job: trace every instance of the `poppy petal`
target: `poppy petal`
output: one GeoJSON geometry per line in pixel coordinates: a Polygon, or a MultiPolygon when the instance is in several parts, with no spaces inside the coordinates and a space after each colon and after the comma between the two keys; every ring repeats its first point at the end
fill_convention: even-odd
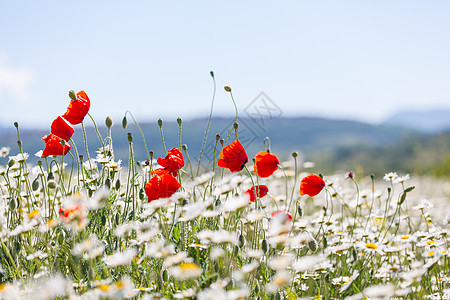
{"type": "Polygon", "coordinates": [[[218,166],[224,168],[228,168],[232,172],[238,172],[242,170],[245,165],[248,161],[248,157],[243,147],[237,139],[229,145],[224,147],[221,151],[219,155],[218,166]]]}
{"type": "Polygon", "coordinates": [[[245,194],[249,195],[250,199],[250,202],[255,202],[255,189],[256,191],[256,197],[261,198],[267,195],[268,191],[268,187],[264,185],[260,185],[258,186],[252,187],[245,191],[245,194]]]}
{"type": "Polygon", "coordinates": [[[148,198],[148,202],[162,198],[167,198],[173,195],[181,186],[175,177],[171,175],[169,171],[165,169],[157,169],[150,174],[154,175],[148,182],[145,187],[145,192],[148,198]]]}
{"type": "Polygon", "coordinates": [[[50,134],[43,137],[42,140],[45,141],[46,145],[45,149],[43,150],[42,157],[44,157],[52,155],[65,155],[70,151],[71,147],[70,143],[65,142],[64,149],[61,143],[62,139],[54,134],[50,134]]]}
{"type": "Polygon", "coordinates": [[[51,127],[51,133],[67,141],[70,139],[74,132],[74,130],[64,119],[59,116],[52,122],[51,127]]]}
{"type": "Polygon", "coordinates": [[[305,194],[310,196],[313,197],[320,193],[323,188],[325,187],[325,183],[323,179],[319,176],[315,174],[310,174],[302,179],[300,186],[300,194],[301,196],[305,195],[305,194]]]}
{"type": "Polygon", "coordinates": [[[266,178],[270,176],[277,170],[279,162],[278,158],[273,154],[269,153],[270,152],[261,151],[255,156],[254,173],[262,178],[266,178]]]}
{"type": "Polygon", "coordinates": [[[177,170],[181,169],[184,165],[184,161],[183,156],[181,152],[178,148],[174,147],[173,149],[169,150],[167,155],[165,158],[159,157],[157,161],[159,165],[163,167],[170,172],[173,176],[177,176],[177,170]]]}
{"type": "Polygon", "coordinates": [[[71,100],[66,112],[62,117],[66,119],[70,124],[75,125],[81,123],[89,111],[90,107],[90,100],[89,98],[84,91],[79,91],[81,92],[77,93],[77,97],[75,101],[71,100]]]}

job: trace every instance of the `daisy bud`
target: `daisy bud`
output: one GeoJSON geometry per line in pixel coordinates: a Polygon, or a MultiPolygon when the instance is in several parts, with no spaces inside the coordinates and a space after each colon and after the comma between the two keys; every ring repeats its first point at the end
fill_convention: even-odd
{"type": "Polygon", "coordinates": [[[178,126],[179,125],[183,124],[182,123],[182,120],[179,116],[177,119],[178,126]]]}
{"type": "Polygon", "coordinates": [[[10,167],[10,168],[15,164],[15,160],[11,158],[8,162],[8,167],[10,167]]]}
{"type": "Polygon", "coordinates": [[[234,122],[233,127],[236,131],[237,130],[239,125],[238,126],[238,122],[234,122]]]}
{"type": "Polygon", "coordinates": [[[220,143],[223,147],[224,145],[224,140],[222,137],[220,140],[220,143]]]}
{"type": "Polygon", "coordinates": [[[69,96],[71,100],[76,101],[77,99],[77,98],[76,94],[74,90],[70,90],[69,92],[69,96]]]}
{"type": "Polygon", "coordinates": [[[127,125],[127,119],[125,115],[124,118],[122,120],[122,125],[123,129],[126,129],[127,125]]]}
{"type": "Polygon", "coordinates": [[[160,117],[157,122],[159,127],[162,127],[163,121],[160,117]]]}
{"type": "Polygon", "coordinates": [[[18,127],[18,122],[14,122],[14,126],[15,126],[17,130],[18,127]]]}
{"type": "Polygon", "coordinates": [[[211,71],[210,72],[211,77],[215,78],[214,77],[214,73],[215,72],[211,71]]]}
{"type": "Polygon", "coordinates": [[[231,87],[227,86],[224,87],[225,91],[230,92],[231,92],[231,87]]]}
{"type": "Polygon", "coordinates": [[[105,120],[105,126],[106,124],[107,128],[111,128],[113,125],[113,121],[111,117],[112,116],[107,116],[105,120]]]}
{"type": "Polygon", "coordinates": [[[221,135],[219,134],[220,133],[216,134],[216,141],[218,141],[219,140],[221,135]]]}
{"type": "Polygon", "coordinates": [[[292,157],[296,158],[297,156],[298,158],[298,151],[297,153],[296,151],[292,153],[292,157]]]}
{"type": "Polygon", "coordinates": [[[132,133],[130,131],[127,135],[128,142],[131,143],[133,139],[132,137],[132,133]]]}
{"type": "Polygon", "coordinates": [[[310,239],[308,241],[308,245],[309,249],[313,252],[317,251],[318,247],[318,244],[316,240],[311,236],[310,235],[310,239]]]}

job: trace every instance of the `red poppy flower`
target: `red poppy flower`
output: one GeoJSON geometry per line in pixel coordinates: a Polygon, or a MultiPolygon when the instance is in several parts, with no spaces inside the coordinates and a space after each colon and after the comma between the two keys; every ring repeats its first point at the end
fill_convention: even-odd
{"type": "Polygon", "coordinates": [[[177,170],[181,169],[184,165],[184,161],[183,156],[181,152],[178,148],[174,147],[173,149],[169,150],[167,155],[165,158],[159,157],[157,161],[159,165],[160,165],[170,172],[173,176],[177,176],[177,170]]]}
{"type": "Polygon", "coordinates": [[[312,197],[315,196],[320,193],[323,188],[325,187],[325,183],[323,179],[319,176],[314,174],[310,174],[302,179],[300,186],[300,195],[302,196],[306,194],[312,197]]]}
{"type": "Polygon", "coordinates": [[[265,178],[270,176],[277,170],[279,162],[278,158],[273,154],[269,153],[270,152],[261,151],[255,156],[254,173],[262,178],[265,178]]]}
{"type": "MultiPolygon", "coordinates": [[[[268,194],[268,187],[264,185],[258,185],[260,186],[256,186],[256,196],[259,198],[261,198],[268,194]]],[[[255,187],[252,187],[245,191],[245,194],[248,194],[250,198],[250,202],[255,202],[255,187]]]]}
{"type": "Polygon", "coordinates": [[[274,218],[280,218],[282,222],[284,222],[288,220],[291,221],[293,219],[291,214],[288,212],[284,210],[280,210],[271,214],[271,217],[274,218]]]}
{"type": "Polygon", "coordinates": [[[59,137],[51,133],[51,134],[47,135],[42,138],[43,141],[45,141],[46,145],[45,149],[43,150],[42,157],[53,155],[65,155],[70,151],[71,147],[70,143],[65,142],[64,149],[61,143],[62,139],[59,137]]]}
{"type": "Polygon", "coordinates": [[[59,210],[59,214],[60,218],[64,220],[68,218],[70,218],[76,213],[82,209],[82,207],[78,204],[76,204],[71,207],[67,208],[60,207],[59,210]]]}
{"type": "Polygon", "coordinates": [[[89,111],[90,107],[90,101],[88,97],[84,91],[80,91],[77,95],[76,100],[71,100],[66,112],[62,117],[64,117],[67,121],[73,125],[75,125],[81,123],[89,111]]]}
{"type": "Polygon", "coordinates": [[[148,202],[162,198],[167,198],[173,195],[181,186],[175,177],[172,176],[168,170],[164,169],[158,169],[151,172],[152,175],[154,175],[148,182],[145,187],[145,192],[148,197],[148,202]]]}
{"type": "Polygon", "coordinates": [[[243,147],[237,139],[229,145],[223,148],[220,153],[218,162],[218,166],[224,168],[228,168],[232,172],[238,172],[242,170],[245,165],[248,161],[248,157],[243,147]]]}
{"type": "Polygon", "coordinates": [[[51,133],[67,141],[70,139],[74,132],[74,130],[64,119],[59,116],[52,122],[51,127],[51,133]]]}

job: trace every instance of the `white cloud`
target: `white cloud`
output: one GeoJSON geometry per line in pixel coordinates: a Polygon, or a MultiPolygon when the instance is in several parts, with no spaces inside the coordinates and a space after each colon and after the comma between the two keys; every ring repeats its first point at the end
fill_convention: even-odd
{"type": "Polygon", "coordinates": [[[7,55],[0,52],[0,98],[2,103],[5,99],[9,102],[21,102],[27,98],[30,94],[30,86],[34,79],[34,74],[31,70],[21,67],[16,68],[7,66],[7,55]]]}

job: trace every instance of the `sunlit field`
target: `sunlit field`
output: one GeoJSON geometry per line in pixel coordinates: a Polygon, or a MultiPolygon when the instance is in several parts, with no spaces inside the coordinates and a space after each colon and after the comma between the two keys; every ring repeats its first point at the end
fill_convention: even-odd
{"type": "MultiPolygon", "coordinates": [[[[398,174],[389,169],[381,179],[374,176],[358,178],[351,172],[340,174],[323,174],[310,162],[304,162],[296,151],[288,161],[279,161],[277,154],[270,151],[270,137],[261,142],[260,153],[247,153],[239,140],[239,121],[237,107],[235,122],[226,135],[216,135],[212,160],[190,160],[198,153],[189,153],[189,146],[182,141],[183,121],[179,119],[178,144],[165,144],[163,120],[158,121],[164,153],[148,151],[144,135],[128,135],[129,157],[115,157],[111,126],[138,126],[131,114],[115,124],[111,118],[94,121],[89,114],[91,100],[86,93],[70,91],[67,111],[58,118],[49,117],[51,132],[40,141],[43,151],[34,154],[22,148],[19,124],[15,123],[18,145],[0,145],[0,238],[0,299],[118,299],[122,298],[159,299],[382,299],[391,297],[401,299],[450,299],[448,240],[450,182],[442,180],[398,174]],[[88,149],[85,134],[85,143],[76,145],[71,138],[74,131],[85,133],[85,126],[95,126],[100,148],[88,149]],[[134,141],[139,140],[145,144],[147,158],[140,162],[134,155],[134,141]],[[39,162],[34,165],[26,161],[32,156],[39,156],[39,162]],[[95,121],[104,123],[106,130],[100,130],[95,121]]],[[[224,87],[226,91],[234,104],[231,88],[224,87]]],[[[210,123],[205,125],[204,148],[210,123]]]]}

